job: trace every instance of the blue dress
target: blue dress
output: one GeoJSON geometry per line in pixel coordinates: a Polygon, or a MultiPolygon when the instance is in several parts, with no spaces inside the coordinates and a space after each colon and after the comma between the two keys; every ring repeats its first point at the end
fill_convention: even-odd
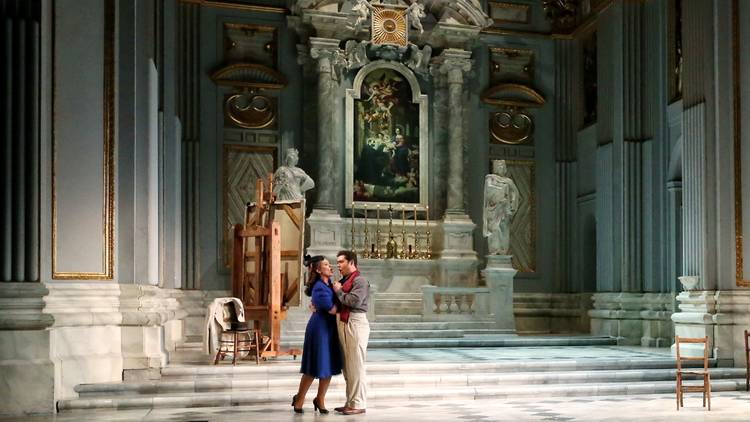
{"type": "Polygon", "coordinates": [[[301,363],[301,373],[317,378],[327,378],[333,375],[342,374],[342,360],[335,315],[327,313],[335,304],[334,293],[331,287],[319,279],[313,285],[311,297],[312,303],[316,310],[311,316],[306,328],[301,363]]]}

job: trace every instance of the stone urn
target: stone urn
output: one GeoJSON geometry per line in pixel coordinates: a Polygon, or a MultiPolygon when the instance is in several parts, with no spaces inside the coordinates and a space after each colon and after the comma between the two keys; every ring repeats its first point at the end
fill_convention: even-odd
{"type": "Polygon", "coordinates": [[[700,281],[700,276],[679,276],[678,279],[682,285],[684,291],[693,291],[700,281]]]}

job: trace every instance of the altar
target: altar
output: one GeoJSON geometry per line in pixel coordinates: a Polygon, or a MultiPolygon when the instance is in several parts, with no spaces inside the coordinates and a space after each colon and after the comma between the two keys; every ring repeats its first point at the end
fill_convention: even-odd
{"type": "Polygon", "coordinates": [[[360,268],[375,292],[373,316],[397,320],[398,316],[419,317],[424,321],[494,321],[497,328],[514,331],[512,298],[514,269],[508,260],[499,283],[495,272],[480,272],[480,262],[475,245],[479,227],[467,211],[464,124],[464,78],[475,69],[467,44],[492,22],[477,2],[438,2],[428,11],[419,2],[371,2],[360,0],[354,5],[346,23],[322,19],[324,6],[314,3],[299,8],[301,22],[314,27],[316,36],[309,36],[300,56],[317,80],[317,147],[317,195],[307,220],[309,237],[308,253],[332,257],[342,248],[356,251],[360,259],[360,268]]]}

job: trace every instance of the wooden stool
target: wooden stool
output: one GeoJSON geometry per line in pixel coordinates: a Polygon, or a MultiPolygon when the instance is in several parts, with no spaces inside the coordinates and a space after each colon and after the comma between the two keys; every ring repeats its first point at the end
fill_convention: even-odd
{"type": "Polygon", "coordinates": [[[255,357],[256,365],[260,363],[260,342],[261,338],[260,330],[256,329],[250,329],[245,325],[235,327],[233,323],[233,327],[222,332],[219,339],[219,345],[214,363],[216,365],[228,354],[233,354],[232,365],[235,365],[239,354],[243,352],[255,352],[255,357]],[[225,335],[231,335],[231,340],[225,340],[225,335]]]}
{"type": "Polygon", "coordinates": [[[709,412],[711,408],[710,399],[711,388],[710,381],[710,375],[708,369],[708,353],[709,345],[707,336],[702,338],[688,338],[677,336],[675,338],[677,371],[676,369],[676,388],[677,410],[683,407],[683,398],[684,392],[703,392],[703,406],[705,406],[707,401],[709,412]],[[703,357],[685,357],[680,354],[680,343],[703,343],[703,357]],[[690,375],[702,377],[703,381],[703,386],[687,386],[683,385],[683,375],[690,375]],[[703,361],[703,366],[702,370],[698,368],[694,369],[686,370],[682,368],[682,361],[703,361]]]}

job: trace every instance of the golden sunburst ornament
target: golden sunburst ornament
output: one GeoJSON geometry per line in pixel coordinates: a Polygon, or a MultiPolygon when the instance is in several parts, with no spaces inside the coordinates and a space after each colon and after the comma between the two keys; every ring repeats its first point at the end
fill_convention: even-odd
{"type": "Polygon", "coordinates": [[[372,5],[372,43],[376,45],[383,44],[393,44],[405,47],[408,43],[407,24],[406,16],[403,11],[372,5]]]}

